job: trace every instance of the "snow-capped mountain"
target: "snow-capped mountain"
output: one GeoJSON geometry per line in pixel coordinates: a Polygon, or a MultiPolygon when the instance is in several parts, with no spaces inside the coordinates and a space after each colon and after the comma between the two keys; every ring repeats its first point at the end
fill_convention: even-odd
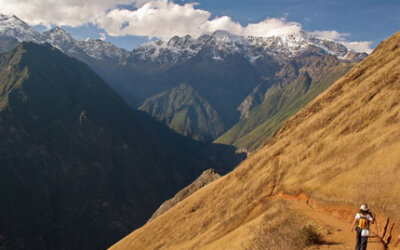
{"type": "Polygon", "coordinates": [[[36,31],[26,23],[14,15],[15,16],[12,16],[0,14],[0,37],[10,37],[14,38],[19,42],[25,41],[38,42],[40,41],[40,33],[36,31]]]}
{"type": "Polygon", "coordinates": [[[116,47],[116,46],[109,42],[105,42],[99,39],[97,39],[89,38],[84,41],[79,41],[75,44],[84,51],[84,53],[90,57],[98,59],[105,59],[124,60],[129,56],[129,52],[127,50],[116,47]]]}
{"type": "Polygon", "coordinates": [[[57,27],[54,28],[48,31],[44,32],[40,35],[40,43],[48,43],[59,49],[65,53],[67,54],[78,55],[84,53],[77,45],[78,41],[77,41],[67,32],[61,28],[57,27]]]}
{"type": "Polygon", "coordinates": [[[258,59],[267,56],[272,56],[278,59],[289,59],[310,50],[323,54],[332,54],[341,59],[350,60],[361,59],[367,55],[364,53],[357,53],[337,42],[315,38],[303,31],[297,34],[291,34],[280,36],[267,37],[239,36],[233,35],[225,31],[217,31],[210,35],[205,34],[196,39],[189,36],[181,37],[176,36],[167,41],[155,41],[144,44],[133,50],[132,54],[136,57],[143,60],[150,60],[156,63],[174,63],[184,59],[188,59],[194,56],[202,50],[207,50],[211,52],[211,56],[216,60],[222,60],[225,54],[240,53],[253,63],[258,59]]]}
{"type": "Polygon", "coordinates": [[[341,59],[348,60],[358,60],[366,56],[364,53],[357,53],[337,42],[315,38],[303,31],[296,34],[268,37],[237,36],[224,31],[216,31],[212,34],[205,34],[196,39],[188,35],[183,37],[174,36],[169,41],[162,41],[162,40],[150,42],[140,45],[131,52],[124,49],[118,48],[109,42],[105,42],[99,39],[94,39],[90,38],[83,41],[77,41],[67,32],[61,28],[56,27],[41,34],[35,30],[26,23],[15,16],[0,15],[0,37],[11,37],[17,39],[18,42],[29,41],[40,43],[49,43],[66,53],[72,56],[86,56],[100,60],[107,60],[112,59],[122,62],[129,58],[143,62],[160,64],[175,63],[184,61],[196,55],[201,51],[206,51],[213,60],[222,60],[227,55],[235,53],[241,54],[252,63],[265,57],[271,56],[279,60],[289,59],[307,51],[312,50],[317,53],[324,54],[332,54],[341,59]]]}
{"type": "Polygon", "coordinates": [[[16,39],[17,42],[25,42],[48,43],[69,55],[79,57],[86,56],[97,59],[112,59],[121,61],[126,59],[130,53],[127,50],[118,48],[109,42],[105,42],[99,39],[94,39],[90,38],[84,41],[78,41],[72,37],[69,33],[60,27],[56,27],[50,30],[40,33],[36,31],[26,23],[15,16],[5,15],[0,14],[0,38],[9,38],[16,39]]]}

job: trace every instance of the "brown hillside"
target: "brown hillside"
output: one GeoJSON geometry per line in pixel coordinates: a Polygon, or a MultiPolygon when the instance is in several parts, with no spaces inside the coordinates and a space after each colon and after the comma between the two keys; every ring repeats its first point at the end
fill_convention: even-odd
{"type": "MultiPolygon", "coordinates": [[[[344,229],[353,215],[352,208],[356,208],[361,202],[367,202],[371,208],[379,213],[379,227],[383,225],[381,218],[388,216],[400,221],[400,87],[400,32],[380,44],[374,52],[310,104],[285,123],[275,135],[231,173],[201,189],[162,215],[131,234],[112,247],[112,249],[244,249],[251,238],[252,227],[260,227],[264,223],[271,224],[284,222],[284,216],[292,213],[288,206],[293,208],[300,207],[289,202],[281,206],[277,199],[269,199],[283,192],[292,194],[305,193],[311,196],[307,204],[323,211],[333,213],[346,225],[339,230],[350,230],[344,229]]],[[[399,238],[397,233],[391,246],[394,247],[399,238]]],[[[354,244],[343,239],[343,244],[354,244]]],[[[332,249],[342,249],[335,245],[332,249]]]]}

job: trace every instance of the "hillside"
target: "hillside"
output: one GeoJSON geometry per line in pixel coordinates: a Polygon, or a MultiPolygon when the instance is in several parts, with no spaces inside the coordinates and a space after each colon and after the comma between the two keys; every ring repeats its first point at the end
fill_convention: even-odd
{"type": "Polygon", "coordinates": [[[133,110],[99,77],[86,65],[66,55],[49,45],[39,45],[32,43],[21,43],[17,48],[0,55],[0,234],[0,249],[103,249],[127,233],[144,224],[158,206],[192,181],[205,170],[211,167],[225,173],[238,163],[240,156],[233,155],[233,149],[220,145],[210,145],[188,139],[175,133],[143,112],[133,110]]]}
{"type": "Polygon", "coordinates": [[[229,144],[246,151],[252,151],[258,148],[262,143],[266,139],[274,133],[282,124],[285,121],[306,105],[329,87],[338,79],[344,75],[353,66],[344,62],[331,55],[328,55],[316,60],[310,65],[305,66],[299,70],[300,72],[297,78],[293,78],[291,82],[282,86],[281,80],[276,79],[277,84],[267,90],[261,104],[249,111],[245,118],[239,122],[216,140],[215,143],[229,144]]]}
{"type": "Polygon", "coordinates": [[[153,214],[149,220],[149,221],[153,220],[158,217],[189,196],[198,190],[202,188],[208,184],[222,177],[216,171],[212,169],[207,169],[209,170],[204,171],[195,181],[180,191],[172,198],[164,202],[153,214]]]}
{"type": "MultiPolygon", "coordinates": [[[[253,228],[271,227],[278,231],[287,224],[284,220],[287,216],[290,222],[297,213],[303,213],[301,209],[294,210],[275,199],[270,199],[283,192],[297,194],[302,192],[312,196],[305,201],[316,201],[327,206],[327,212],[334,213],[349,227],[355,211],[360,203],[367,202],[372,209],[378,213],[381,233],[385,217],[389,216],[399,224],[400,186],[398,179],[400,172],[400,101],[400,32],[378,45],[375,51],[322,94],[282,125],[280,129],[245,161],[231,173],[201,189],[164,214],[132,233],[116,244],[110,249],[245,249],[254,232],[253,228]],[[347,206],[354,210],[343,210],[347,206]]],[[[399,246],[399,231],[396,225],[392,245],[394,249],[399,246]]],[[[332,248],[336,249],[342,247],[333,243],[332,248]]],[[[296,229],[298,223],[292,222],[296,229]]]]}
{"type": "Polygon", "coordinates": [[[162,122],[178,133],[187,136],[200,140],[211,141],[224,131],[225,131],[224,126],[217,113],[208,102],[201,97],[190,85],[184,83],[168,91],[160,94],[146,100],[138,109],[148,113],[162,122]]]}

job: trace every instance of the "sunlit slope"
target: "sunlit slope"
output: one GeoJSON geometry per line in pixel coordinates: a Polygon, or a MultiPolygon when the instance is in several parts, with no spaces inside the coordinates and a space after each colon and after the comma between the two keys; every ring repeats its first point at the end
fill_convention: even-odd
{"type": "Polygon", "coordinates": [[[194,249],[206,248],[221,249],[225,248],[239,249],[249,236],[248,224],[260,223],[258,215],[264,212],[262,204],[258,210],[254,211],[262,197],[274,194],[282,190],[294,193],[301,191],[307,192],[315,199],[341,204],[346,204],[356,207],[362,202],[366,202],[375,210],[399,220],[400,192],[400,34],[397,33],[381,44],[370,56],[354,68],[325,92],[290,119],[280,128],[274,136],[231,173],[198,191],[158,218],[137,230],[113,246],[113,249],[194,249]]]}

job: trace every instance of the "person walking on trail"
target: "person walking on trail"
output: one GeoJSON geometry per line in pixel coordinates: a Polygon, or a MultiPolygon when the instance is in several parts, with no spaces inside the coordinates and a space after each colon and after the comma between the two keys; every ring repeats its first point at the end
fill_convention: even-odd
{"type": "Polygon", "coordinates": [[[362,204],[360,207],[360,212],[356,214],[354,221],[351,228],[351,232],[353,232],[355,226],[356,228],[356,245],[355,249],[358,250],[366,250],[367,248],[368,238],[370,234],[369,226],[371,222],[373,225],[375,221],[375,217],[368,208],[367,204],[362,204]]]}

